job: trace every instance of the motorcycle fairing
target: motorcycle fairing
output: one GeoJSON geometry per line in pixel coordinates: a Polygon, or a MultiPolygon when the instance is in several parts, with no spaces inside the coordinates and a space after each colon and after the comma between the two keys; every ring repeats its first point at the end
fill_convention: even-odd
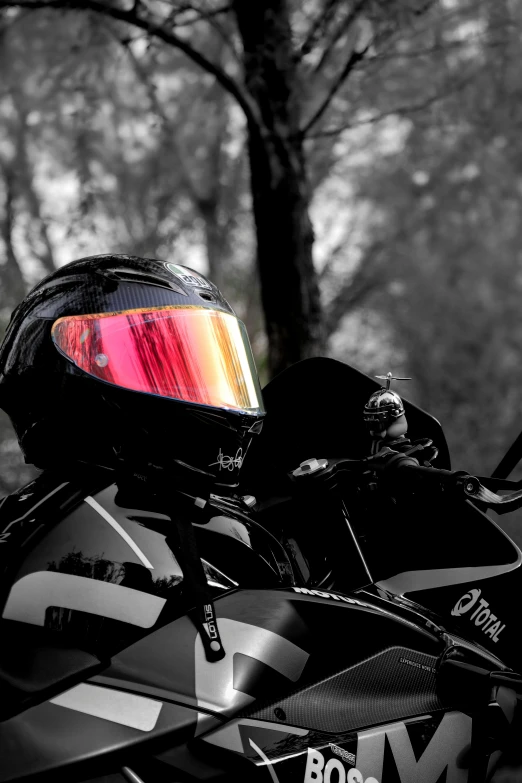
{"type": "Polygon", "coordinates": [[[445,783],[466,783],[470,772],[464,758],[472,743],[472,716],[459,711],[451,711],[425,715],[354,732],[329,734],[301,729],[294,726],[279,726],[266,722],[242,718],[212,732],[203,739],[207,743],[243,755],[259,768],[266,768],[264,780],[274,783],[319,783],[333,779],[338,783],[387,783],[394,780],[403,783],[414,780],[424,783],[437,783],[445,773],[445,783]]]}
{"type": "MultiPolygon", "coordinates": [[[[198,715],[194,710],[180,705],[163,702],[153,726],[129,726],[122,722],[110,721],[105,717],[86,713],[87,709],[94,710],[93,699],[84,691],[81,697],[82,703],[68,708],[52,700],[34,707],[0,724],[0,742],[2,749],[0,776],[1,782],[24,780],[30,775],[38,775],[48,779],[59,780],[62,774],[67,781],[78,779],[84,780],[86,775],[111,766],[140,752],[142,744],[153,739],[157,741],[167,737],[169,743],[182,744],[193,738],[198,715]]],[[[128,707],[128,693],[108,691],[108,695],[128,707]]],[[[138,697],[133,704],[137,719],[144,702],[154,700],[138,697]]],[[[213,720],[204,715],[201,720],[207,720],[210,728],[213,720]]],[[[69,705],[73,704],[73,697],[69,697],[69,705]]],[[[83,689],[92,687],[86,684],[83,689]]]]}
{"type": "MultiPolygon", "coordinates": [[[[43,474],[17,493],[7,498],[0,507],[0,569],[1,577],[0,614],[5,620],[29,623],[72,636],[76,645],[103,656],[111,655],[187,609],[191,600],[184,590],[182,571],[166,540],[172,527],[171,520],[141,496],[145,507],[139,507],[140,496],[130,498],[120,491],[109,471],[99,474],[87,474],[68,480],[62,475],[43,474]]],[[[291,558],[278,540],[245,513],[239,513],[232,502],[225,503],[214,495],[208,506],[212,511],[208,524],[194,525],[198,547],[211,589],[219,593],[245,582],[255,585],[274,586],[292,582],[291,558]]]]}
{"type": "MultiPolygon", "coordinates": [[[[441,494],[439,489],[430,494],[430,502],[426,503],[426,486],[410,476],[403,486],[390,475],[388,485],[381,476],[382,492],[356,494],[348,474],[339,480],[339,489],[345,485],[346,526],[354,533],[356,547],[346,538],[342,545],[351,562],[343,589],[355,590],[373,582],[396,594],[489,578],[518,568],[522,561],[522,553],[501,530],[469,501],[459,500],[449,492],[441,494]]],[[[313,358],[294,365],[271,381],[263,391],[268,412],[263,431],[252,449],[247,470],[253,493],[262,499],[267,493],[298,496],[300,486],[291,487],[287,474],[311,457],[360,459],[370,456],[371,441],[363,420],[363,408],[370,395],[378,386],[377,382],[347,365],[331,359],[313,358]]],[[[339,558],[339,542],[331,542],[331,523],[328,532],[316,524],[322,510],[332,523],[334,515],[326,487],[321,495],[319,486],[315,494],[296,507],[304,533],[315,537],[317,550],[325,547],[323,536],[327,537],[330,559],[339,558]],[[313,510],[306,516],[306,504],[313,510]]],[[[445,469],[450,467],[449,453],[441,425],[432,417],[404,399],[410,439],[431,438],[440,452],[432,465],[445,469]]],[[[269,507],[265,514],[267,521],[275,513],[269,507]]],[[[287,517],[291,515],[291,508],[286,508],[287,517]]]]}
{"type": "Polygon", "coordinates": [[[427,504],[425,491],[416,495],[400,497],[396,505],[390,504],[385,524],[375,516],[357,516],[352,523],[364,538],[362,548],[376,584],[388,592],[399,595],[486,579],[508,573],[519,568],[522,562],[522,553],[509,537],[485,514],[475,507],[470,501],[444,496],[431,498],[427,504]]]}
{"type": "Polygon", "coordinates": [[[387,718],[404,720],[404,711],[414,713],[448,709],[451,705],[438,701],[432,665],[445,646],[441,639],[413,621],[402,620],[362,599],[335,600],[334,594],[316,595],[285,591],[234,590],[215,600],[218,623],[228,656],[218,663],[207,662],[194,625],[186,615],[174,620],[117,654],[103,671],[56,694],[52,698],[0,723],[0,745],[5,749],[0,772],[1,782],[22,780],[29,774],[46,774],[46,770],[63,769],[73,777],[75,767],[91,759],[100,768],[107,768],[117,760],[139,752],[164,753],[208,732],[227,719],[250,710],[266,709],[271,716],[270,723],[285,724],[273,711],[288,698],[301,713],[306,731],[323,724],[314,722],[314,700],[330,682],[340,695],[342,688],[359,688],[358,703],[368,707],[365,712],[344,709],[343,730],[356,731],[364,724],[376,724],[385,717],[377,702],[374,713],[371,708],[372,657],[380,660],[382,672],[403,682],[413,701],[391,698],[387,718]],[[126,709],[114,709],[117,704],[127,705],[126,709]],[[400,657],[407,657],[408,663],[400,663],[400,657]]]}
{"type": "Polygon", "coordinates": [[[522,570],[519,568],[510,572],[487,579],[471,581],[461,584],[410,593],[406,593],[405,597],[437,614],[442,624],[452,629],[461,636],[486,649],[516,671],[522,669],[522,649],[520,637],[520,604],[522,592],[522,570]]]}

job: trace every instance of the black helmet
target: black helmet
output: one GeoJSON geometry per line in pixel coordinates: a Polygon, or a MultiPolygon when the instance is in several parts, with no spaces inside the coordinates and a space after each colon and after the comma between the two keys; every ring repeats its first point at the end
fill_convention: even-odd
{"type": "Polygon", "coordinates": [[[10,415],[27,461],[44,468],[77,461],[112,468],[128,453],[154,463],[173,464],[205,474],[221,485],[234,485],[254,433],[260,431],[264,411],[259,383],[246,330],[218,289],[203,276],[184,266],[125,255],[100,255],[77,260],[57,270],[34,288],[13,313],[0,353],[0,406],[10,415]]]}
{"type": "Polygon", "coordinates": [[[387,428],[391,423],[405,413],[404,405],[400,396],[396,392],[382,388],[372,394],[364,408],[364,419],[371,432],[381,432],[387,428]]]}

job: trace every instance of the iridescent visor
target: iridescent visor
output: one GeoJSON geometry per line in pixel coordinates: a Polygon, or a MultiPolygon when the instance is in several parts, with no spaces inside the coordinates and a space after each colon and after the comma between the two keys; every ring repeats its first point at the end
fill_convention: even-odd
{"type": "Polygon", "coordinates": [[[234,315],[201,307],[173,306],[132,310],[116,313],[62,317],[55,322],[52,329],[52,338],[58,349],[83,371],[108,383],[132,390],[210,406],[255,412],[263,411],[262,397],[245,326],[234,315]]]}

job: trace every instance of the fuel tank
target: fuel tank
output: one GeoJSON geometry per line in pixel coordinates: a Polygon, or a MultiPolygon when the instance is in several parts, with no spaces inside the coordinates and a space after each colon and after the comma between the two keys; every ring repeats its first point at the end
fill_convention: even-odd
{"type": "MultiPolygon", "coordinates": [[[[151,493],[133,492],[115,480],[112,472],[86,472],[69,479],[58,473],[45,473],[26,486],[4,499],[0,506],[0,610],[3,620],[29,624],[64,634],[78,646],[102,657],[108,656],[186,611],[193,599],[185,588],[182,570],[169,543],[173,522],[160,508],[151,493]]],[[[225,498],[212,495],[205,507],[205,515],[195,516],[194,527],[198,548],[211,590],[217,595],[238,585],[276,587],[294,584],[294,568],[298,569],[295,547],[287,548],[249,514],[240,498],[225,498]]]]}
{"type": "Polygon", "coordinates": [[[77,674],[64,689],[57,681],[52,694],[0,722],[0,782],[29,779],[78,780],[98,780],[126,765],[135,769],[144,782],[179,779],[209,780],[314,781],[349,783],[394,783],[415,780],[437,783],[445,772],[447,783],[467,782],[473,719],[453,695],[442,694],[437,682],[437,663],[452,643],[433,623],[404,608],[400,614],[386,601],[294,587],[274,590],[236,589],[215,599],[216,614],[226,657],[215,664],[207,661],[196,628],[187,615],[176,618],[113,655],[111,662],[100,661],[93,671],[77,674]]]}

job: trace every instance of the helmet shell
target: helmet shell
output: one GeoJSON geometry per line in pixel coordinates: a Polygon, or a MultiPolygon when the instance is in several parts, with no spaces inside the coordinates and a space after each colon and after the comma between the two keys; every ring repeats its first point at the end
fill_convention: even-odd
{"type": "Polygon", "coordinates": [[[60,317],[112,313],[141,308],[168,306],[195,306],[234,315],[233,310],[217,288],[203,276],[186,267],[157,260],[124,255],[98,255],[77,260],[59,269],[36,286],[14,311],[0,352],[0,405],[10,416],[27,461],[42,468],[78,461],[111,468],[123,456],[142,462],[166,463],[174,461],[210,475],[216,481],[225,485],[235,485],[252,437],[260,428],[263,414],[212,407],[113,386],[86,373],[58,351],[51,338],[51,327],[60,317]]]}
{"type": "Polygon", "coordinates": [[[394,421],[405,413],[404,405],[400,396],[395,392],[385,388],[381,388],[372,394],[364,408],[364,419],[371,431],[380,432],[384,430],[394,421]]]}

